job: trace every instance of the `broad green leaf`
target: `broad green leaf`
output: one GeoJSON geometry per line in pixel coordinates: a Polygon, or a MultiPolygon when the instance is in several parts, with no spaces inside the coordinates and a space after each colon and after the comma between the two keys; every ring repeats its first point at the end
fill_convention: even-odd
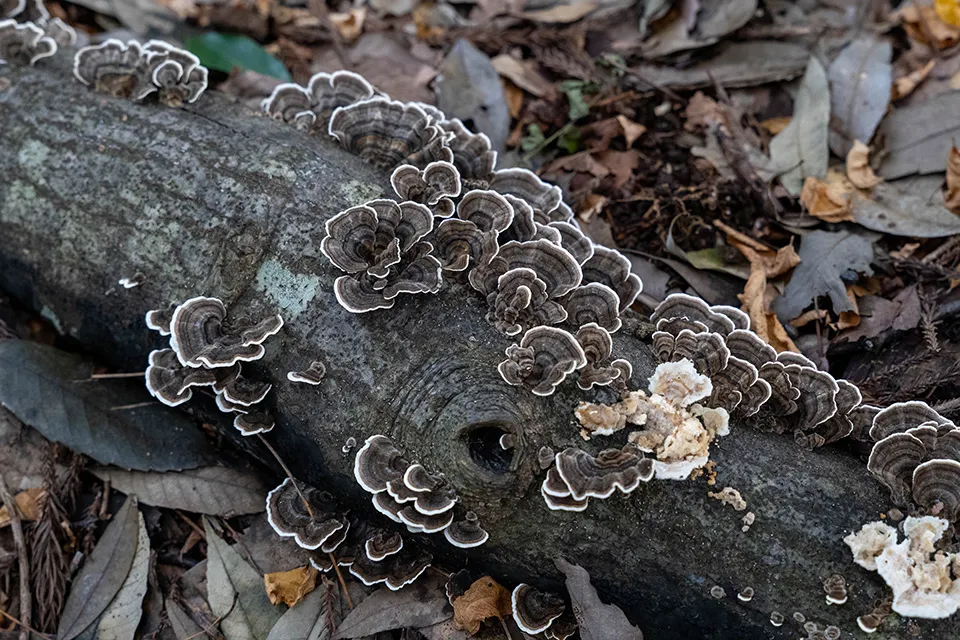
{"type": "Polygon", "coordinates": [[[291,76],[283,63],[269,53],[259,44],[248,36],[213,32],[208,32],[201,35],[187,38],[185,44],[187,49],[198,57],[203,65],[209,68],[229,73],[235,68],[252,71],[277,78],[283,81],[291,81],[291,76]]]}

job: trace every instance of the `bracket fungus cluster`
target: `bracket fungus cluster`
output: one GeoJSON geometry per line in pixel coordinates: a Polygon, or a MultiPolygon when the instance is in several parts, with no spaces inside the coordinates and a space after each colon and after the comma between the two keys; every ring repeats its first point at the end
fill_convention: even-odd
{"type": "Polygon", "coordinates": [[[372,86],[360,75],[347,71],[339,71],[331,74],[318,73],[311,77],[307,85],[303,86],[295,83],[282,83],[276,86],[271,95],[262,101],[261,108],[263,112],[278,120],[295,126],[305,131],[326,130],[332,113],[338,108],[372,98],[376,93],[372,86]]]}
{"type": "Polygon", "coordinates": [[[355,478],[362,488],[373,495],[372,501],[375,509],[394,522],[404,525],[410,533],[442,533],[449,543],[459,548],[469,548],[482,545],[488,538],[487,532],[483,530],[475,513],[468,510],[460,520],[455,520],[455,506],[459,501],[459,496],[443,475],[430,473],[422,464],[409,462],[386,435],[375,435],[368,438],[356,454],[354,465],[355,478]]]}
{"type": "Polygon", "coordinates": [[[0,64],[9,63],[25,65],[33,65],[40,60],[54,55],[59,48],[72,46],[76,41],[77,35],[74,29],[58,18],[53,19],[41,0],[0,0],[0,64]]]}
{"type": "Polygon", "coordinates": [[[511,602],[514,619],[521,631],[527,634],[538,634],[546,632],[551,626],[553,622],[562,616],[566,609],[566,604],[563,598],[553,593],[540,591],[529,585],[521,583],[511,592],[511,602]]]}
{"type": "Polygon", "coordinates": [[[76,54],[74,60],[74,76],[84,84],[117,97],[140,101],[156,92],[159,103],[173,107],[195,102],[208,86],[208,71],[194,54],[159,40],[151,40],[143,44],[133,40],[125,43],[116,39],[108,39],[102,43],[81,48],[76,54]]]}
{"type": "Polygon", "coordinates": [[[225,305],[217,298],[195,297],[165,309],[148,311],[145,317],[147,327],[169,337],[169,347],[151,352],[146,373],[146,386],[151,395],[169,406],[177,406],[191,399],[194,387],[210,386],[216,395],[217,406],[222,412],[235,414],[234,425],[243,436],[269,432],[274,426],[273,416],[261,405],[271,389],[270,384],[245,377],[241,370],[241,363],[261,359],[265,353],[263,343],[282,328],[284,320],[277,314],[256,322],[238,322],[228,318],[225,305]]]}

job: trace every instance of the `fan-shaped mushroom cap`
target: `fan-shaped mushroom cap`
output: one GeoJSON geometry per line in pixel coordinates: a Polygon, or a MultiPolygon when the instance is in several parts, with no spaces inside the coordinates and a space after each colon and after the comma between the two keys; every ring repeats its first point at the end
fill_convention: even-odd
{"type": "Polygon", "coordinates": [[[695,332],[688,329],[683,329],[674,335],[669,332],[657,330],[651,337],[654,352],[660,362],[667,362],[686,359],[692,362],[698,372],[710,377],[717,375],[726,367],[731,354],[722,335],[710,332],[695,332]]]}
{"type": "Polygon", "coordinates": [[[656,307],[650,317],[651,322],[655,324],[659,330],[668,330],[658,324],[662,319],[684,318],[689,321],[702,323],[708,330],[725,336],[737,328],[733,320],[722,313],[712,310],[706,302],[699,298],[681,293],[676,293],[668,296],[656,307]]]}
{"type": "Polygon", "coordinates": [[[591,323],[595,323],[612,333],[618,331],[622,325],[620,317],[620,301],[615,291],[603,284],[595,282],[591,282],[577,287],[570,291],[562,301],[571,325],[582,326],[591,323]]]}
{"type": "Polygon", "coordinates": [[[609,332],[597,324],[592,322],[581,326],[576,335],[576,339],[583,349],[587,362],[586,366],[581,369],[578,380],[578,386],[585,390],[591,389],[594,385],[605,386],[620,378],[624,374],[625,370],[623,363],[632,370],[632,366],[625,360],[617,361],[617,367],[611,363],[607,364],[607,360],[611,356],[613,343],[609,332]]]}
{"type": "Polygon", "coordinates": [[[777,361],[777,354],[775,350],[755,333],[751,331],[738,328],[725,336],[725,343],[731,355],[735,356],[752,364],[759,370],[763,365],[777,361]]]}
{"type": "Polygon", "coordinates": [[[54,55],[58,48],[57,43],[53,38],[46,36],[43,30],[31,22],[19,24],[14,20],[0,20],[0,62],[8,62],[26,65],[33,65],[41,59],[54,55]]]}
{"type": "Polygon", "coordinates": [[[582,450],[570,447],[557,454],[556,461],[557,472],[570,490],[571,496],[579,501],[588,497],[607,498],[617,489],[626,494],[632,492],[640,483],[649,481],[654,475],[653,459],[645,458],[633,445],[628,445],[621,449],[607,449],[601,452],[595,457],[582,450]]]}
{"type": "Polygon", "coordinates": [[[784,351],[777,354],[777,361],[785,365],[789,365],[792,364],[816,369],[817,368],[815,363],[805,356],[799,353],[788,351],[784,351]]]}
{"type": "Polygon", "coordinates": [[[544,225],[556,219],[568,219],[560,212],[555,219],[552,214],[557,211],[562,201],[562,193],[559,187],[547,183],[542,180],[534,173],[526,169],[518,168],[499,169],[494,172],[489,182],[489,188],[502,194],[514,196],[523,200],[529,204],[533,211],[534,220],[544,225]]]}
{"type": "Polygon", "coordinates": [[[243,406],[251,406],[262,401],[272,388],[271,384],[247,378],[241,375],[236,375],[230,380],[220,385],[217,391],[222,392],[226,400],[233,404],[237,404],[243,406]]]}
{"type": "MultiPolygon", "coordinates": [[[[430,474],[422,465],[415,463],[409,466],[404,473],[402,479],[404,486],[413,493],[412,502],[415,510],[425,515],[438,515],[451,510],[458,499],[456,492],[453,488],[442,476],[430,474]]],[[[398,500],[398,502],[411,502],[408,494],[405,500],[398,500]]],[[[393,497],[393,493],[388,485],[388,491],[393,497]]]]}
{"type": "Polygon", "coordinates": [[[570,489],[561,478],[556,466],[550,466],[541,487],[541,493],[550,510],[581,512],[589,506],[589,497],[578,500],[572,496],[570,489]]]}
{"type": "Polygon", "coordinates": [[[793,386],[800,390],[800,394],[796,401],[797,405],[797,410],[789,419],[792,426],[796,429],[807,430],[825,421],[835,415],[837,411],[837,401],[836,397],[839,392],[839,386],[835,379],[828,373],[809,367],[796,364],[789,364],[783,367],[793,386]]]}
{"type": "Polygon", "coordinates": [[[453,521],[454,515],[452,509],[435,514],[425,514],[411,506],[404,506],[399,510],[397,514],[401,522],[407,526],[412,532],[435,533],[439,532],[450,526],[453,521]]]}
{"type": "Polygon", "coordinates": [[[747,390],[755,384],[759,378],[759,373],[753,365],[744,360],[731,356],[727,359],[727,365],[723,370],[711,377],[713,385],[713,392],[707,404],[714,407],[722,407],[731,412],[740,405],[747,390]]]}
{"type": "Polygon", "coordinates": [[[499,233],[507,229],[513,221],[513,208],[506,198],[495,191],[478,189],[466,192],[457,207],[457,214],[458,218],[472,222],[482,231],[499,233]]]}
{"type": "Polygon", "coordinates": [[[378,494],[387,490],[387,482],[401,479],[410,463],[402,457],[400,452],[389,438],[383,435],[375,435],[368,438],[356,454],[354,468],[354,476],[363,489],[371,493],[378,494]]]}
{"type": "Polygon", "coordinates": [[[558,301],[548,299],[546,283],[538,277],[535,271],[528,268],[519,267],[508,271],[499,277],[496,290],[487,295],[489,310],[485,319],[506,335],[511,336],[536,326],[556,324],[567,319],[566,311],[558,301]]]}
{"type": "Polygon", "coordinates": [[[875,417],[882,409],[873,405],[861,404],[852,409],[848,415],[853,425],[853,429],[849,435],[850,438],[859,442],[874,442],[869,434],[871,428],[875,417]]]}
{"type": "Polygon", "coordinates": [[[26,0],[0,0],[0,17],[7,18],[12,18],[23,12],[26,6],[26,0]]]}
{"type": "Polygon", "coordinates": [[[271,431],[275,425],[275,421],[271,413],[266,410],[252,410],[246,413],[241,413],[235,416],[233,426],[239,431],[242,436],[250,436],[271,431]]]}
{"type": "Polygon", "coordinates": [[[348,520],[344,520],[344,527],[340,529],[324,541],[320,549],[324,553],[328,554],[333,552],[339,548],[345,541],[351,529],[351,522],[348,520]]]}
{"type": "Polygon", "coordinates": [[[521,268],[532,269],[547,286],[547,293],[550,298],[558,298],[565,295],[581,284],[582,275],[580,267],[573,257],[558,245],[544,239],[534,241],[520,242],[511,241],[503,245],[498,255],[487,265],[470,273],[469,279],[472,286],[486,296],[493,291],[501,275],[512,269],[521,268]]]}
{"type": "Polygon", "coordinates": [[[423,167],[434,161],[453,162],[453,153],[445,146],[446,134],[417,106],[382,98],[374,98],[338,108],[332,113],[327,131],[348,151],[357,155],[379,168],[386,169],[405,163],[423,167]]]}
{"type": "Polygon", "coordinates": [[[656,367],[654,374],[649,378],[649,389],[651,393],[661,395],[676,407],[686,407],[702,399],[710,396],[713,390],[713,384],[710,377],[699,373],[691,361],[682,357],[679,361],[662,363],[656,367]]]}
{"type": "Polygon", "coordinates": [[[938,515],[951,522],[956,522],[960,513],[960,462],[955,460],[935,459],[920,464],[914,469],[912,479],[912,498],[919,506],[929,509],[938,504],[942,506],[938,515]]]}
{"type": "Polygon", "coordinates": [[[710,310],[727,316],[734,324],[736,330],[749,330],[751,326],[750,318],[748,314],[741,310],[735,307],[727,305],[712,305],[710,310]]]}
{"type": "Polygon", "coordinates": [[[539,223],[534,222],[533,214],[533,210],[529,203],[519,197],[509,194],[501,194],[510,204],[514,212],[513,220],[510,226],[501,233],[499,237],[501,244],[511,241],[525,242],[533,239],[537,232],[539,223]]]}
{"type": "Polygon", "coordinates": [[[326,366],[320,361],[313,361],[308,368],[302,371],[292,371],[287,373],[287,379],[292,382],[303,383],[313,385],[319,385],[326,373],[326,366]]]}
{"type": "Polygon", "coordinates": [[[620,302],[619,309],[621,313],[631,306],[642,290],[642,282],[638,276],[632,273],[630,261],[618,251],[601,246],[596,245],[592,256],[582,265],[583,283],[597,282],[607,286],[617,293],[620,302]]]}
{"type": "Polygon", "coordinates": [[[541,470],[545,470],[552,466],[555,454],[553,450],[549,447],[544,445],[540,447],[537,453],[537,462],[541,470]]]}
{"type": "Polygon", "coordinates": [[[527,584],[520,584],[513,590],[511,598],[513,610],[513,615],[518,627],[524,632],[530,634],[537,634],[546,630],[554,620],[562,615],[566,607],[564,599],[554,593],[542,592],[527,584]]]}
{"type": "Polygon", "coordinates": [[[847,602],[848,596],[846,581],[842,575],[838,574],[834,574],[824,581],[823,585],[826,596],[826,600],[828,604],[843,604],[847,602]]]}
{"type": "Polygon", "coordinates": [[[393,554],[378,562],[371,560],[364,554],[360,553],[349,567],[350,573],[356,577],[367,586],[372,586],[379,583],[385,583],[390,590],[396,591],[409,584],[413,583],[430,565],[433,559],[432,555],[427,552],[405,546],[399,553],[393,554]]]}
{"type": "Polygon", "coordinates": [[[794,386],[782,363],[776,362],[769,362],[760,367],[758,377],[768,382],[771,388],[771,397],[759,408],[762,414],[771,418],[781,431],[785,427],[782,423],[782,418],[797,412],[797,405],[796,401],[800,395],[800,390],[794,386]]]}
{"type": "Polygon", "coordinates": [[[372,499],[372,503],[375,509],[396,523],[402,524],[399,514],[400,510],[404,508],[404,505],[396,501],[387,491],[375,493],[372,499]]]}
{"type": "Polygon", "coordinates": [[[500,363],[498,370],[502,378],[509,384],[528,388],[536,395],[551,395],[555,389],[570,373],[586,365],[586,357],[575,337],[566,331],[553,327],[535,327],[525,333],[519,345],[514,344],[507,348],[506,353],[508,359],[500,363]]]}
{"type": "Polygon", "coordinates": [[[572,613],[565,611],[563,615],[553,621],[550,626],[544,633],[546,640],[567,640],[573,637],[577,633],[579,628],[576,619],[572,613]]]}
{"type": "Polygon", "coordinates": [[[394,170],[391,176],[391,184],[396,194],[403,200],[425,204],[430,207],[434,215],[441,217],[448,217],[454,213],[454,205],[451,199],[460,195],[462,186],[459,173],[454,165],[447,162],[440,161],[429,164],[422,170],[412,165],[401,165],[394,170]]]}
{"type": "Polygon", "coordinates": [[[489,534],[481,528],[477,515],[472,511],[467,511],[463,520],[457,520],[444,530],[444,535],[448,542],[453,545],[460,548],[471,548],[479,546],[485,543],[489,539],[489,534]]]}
{"type": "Polygon", "coordinates": [[[325,541],[347,525],[342,518],[338,518],[328,509],[333,499],[330,495],[313,487],[301,486],[299,492],[289,477],[282,484],[268,494],[266,505],[268,522],[279,535],[285,537],[293,537],[299,546],[308,549],[319,549],[325,541]],[[304,497],[310,506],[309,511],[304,502],[304,497]]]}
{"type": "Polygon", "coordinates": [[[547,226],[558,231],[560,236],[560,244],[567,251],[582,265],[594,255],[595,250],[595,246],[592,240],[584,234],[576,224],[571,222],[557,221],[549,223],[547,226]]]}
{"type": "Polygon", "coordinates": [[[377,562],[381,561],[387,557],[399,552],[403,547],[403,541],[401,535],[397,532],[391,532],[381,531],[366,540],[364,544],[364,550],[366,557],[370,560],[377,562]]]}
{"type": "Polygon", "coordinates": [[[876,478],[890,490],[894,502],[899,505],[908,505],[911,491],[913,472],[923,460],[925,453],[925,447],[920,439],[908,433],[894,433],[875,443],[868,460],[867,468],[876,478]]]}
{"type": "Polygon", "coordinates": [[[455,118],[451,119],[440,118],[438,124],[447,133],[453,136],[447,143],[453,154],[453,163],[459,171],[462,178],[474,182],[488,183],[493,174],[497,158],[497,152],[493,150],[490,139],[484,133],[473,133],[468,130],[461,120],[455,118]]]}
{"type": "Polygon", "coordinates": [[[442,221],[437,227],[433,237],[437,256],[443,264],[443,270],[457,272],[466,270],[472,266],[488,264],[497,254],[499,250],[496,232],[483,232],[474,222],[453,218],[442,221]]]}
{"type": "Polygon", "coordinates": [[[852,433],[854,426],[849,416],[852,410],[861,403],[862,396],[858,387],[843,379],[837,379],[838,391],[836,395],[837,411],[833,416],[815,426],[812,432],[822,437],[822,444],[829,444],[846,437],[852,433]]]}
{"type": "Polygon", "coordinates": [[[235,413],[244,414],[249,412],[250,408],[242,405],[229,402],[222,393],[217,393],[215,399],[218,408],[221,412],[228,413],[235,413]]]}
{"type": "Polygon", "coordinates": [[[740,417],[748,417],[756,414],[764,404],[768,401],[772,394],[772,386],[765,380],[759,377],[742,395],[741,399],[736,408],[737,415],[740,417]]]}
{"type": "MultiPolygon", "coordinates": [[[[163,104],[173,107],[178,107],[186,103],[194,103],[208,86],[208,73],[206,68],[201,66],[193,67],[188,73],[179,62],[172,60],[164,60],[152,68],[151,79],[158,92],[158,100],[163,104]]],[[[135,93],[134,99],[140,99],[135,93]]]]}
{"type": "Polygon", "coordinates": [[[157,331],[163,336],[171,335],[170,325],[174,313],[178,305],[176,303],[172,303],[165,309],[151,310],[146,313],[145,318],[145,322],[147,327],[152,330],[157,331]]]}
{"type": "Polygon", "coordinates": [[[317,118],[311,107],[311,96],[305,88],[295,83],[281,83],[276,86],[270,96],[261,101],[261,110],[275,119],[288,124],[293,124],[302,130],[310,130],[314,125],[317,118]]]}
{"type": "Polygon", "coordinates": [[[376,91],[368,81],[358,74],[342,69],[331,74],[323,73],[317,73],[311,77],[306,88],[306,92],[310,98],[310,108],[315,114],[320,124],[325,126],[336,108],[350,105],[373,97],[376,91]]]}
{"type": "Polygon", "coordinates": [[[869,434],[875,442],[883,439],[892,433],[903,432],[926,422],[933,422],[939,425],[953,425],[953,423],[939,414],[927,404],[921,401],[908,401],[893,404],[879,411],[874,418],[869,434]]]}
{"type": "Polygon", "coordinates": [[[210,368],[231,366],[240,361],[249,361],[261,358],[264,353],[263,343],[268,337],[277,333],[283,325],[283,319],[278,315],[270,316],[253,325],[234,328],[226,326],[226,308],[220,300],[215,298],[197,297],[188,300],[178,306],[171,320],[171,346],[176,352],[182,364],[193,367],[205,366],[210,368]]]}
{"type": "Polygon", "coordinates": [[[146,387],[152,396],[169,406],[177,406],[186,402],[192,397],[192,386],[213,385],[217,378],[215,373],[209,370],[184,367],[180,362],[175,352],[171,349],[152,350],[148,358],[148,367],[145,374],[146,387]]]}

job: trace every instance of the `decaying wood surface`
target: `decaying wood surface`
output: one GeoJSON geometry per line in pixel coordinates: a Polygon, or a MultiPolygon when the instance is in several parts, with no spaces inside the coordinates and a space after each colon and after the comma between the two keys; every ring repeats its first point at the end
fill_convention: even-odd
{"type": "MultiPolygon", "coordinates": [[[[432,551],[455,567],[468,559],[507,584],[523,581],[559,588],[552,557],[559,554],[587,568],[604,598],[623,607],[652,639],[795,638],[804,635],[790,614],[860,634],[854,621],[886,593],[878,577],[855,566],[841,537],[889,508],[887,496],[858,459],[835,448],[803,453],[790,439],[739,426],[714,449],[718,483],[654,481],[629,496],[593,501],[585,513],[549,512],[540,496],[539,447],[604,446],[603,442],[582,443],[571,411],[579,399],[613,398],[582,393],[570,381],[548,399],[503,384],[495,368],[509,342],[484,321],[485,303],[466,286],[447,286],[438,296],[406,296],[391,310],[352,316],[337,305],[331,286],[339,272],[318,253],[324,220],[346,207],[383,194],[388,178],[320,137],[311,137],[247,111],[215,93],[182,110],[135,104],[96,94],[72,79],[68,60],[58,59],[40,69],[0,68],[9,86],[0,92],[0,286],[50,319],[57,328],[106,363],[137,371],[163,339],[143,326],[145,311],[196,295],[219,296],[240,316],[279,309],[287,322],[283,332],[267,341],[267,357],[252,369],[275,384],[271,402],[280,423],[269,436],[296,474],[337,494],[345,505],[385,522],[352,478],[352,456],[340,452],[345,441],[385,432],[430,470],[445,472],[491,534],[489,543],[466,554],[432,536],[432,551]],[[744,534],[740,513],[705,495],[728,485],[740,490],[756,523],[744,534]],[[846,606],[826,606],[821,581],[838,572],[855,585],[846,606]],[[327,378],[317,387],[289,383],[284,374],[307,367],[314,358],[326,362],[327,378]],[[503,430],[519,435],[512,457],[496,457],[496,439],[503,430]],[[125,290],[116,281],[141,272],[143,285],[125,290]],[[788,623],[777,629],[768,622],[772,611],[784,613],[788,623]],[[750,586],[757,595],[748,603],[737,601],[736,592],[750,586]],[[715,584],[726,589],[725,599],[709,595],[715,584]]],[[[632,316],[615,336],[615,354],[635,363],[634,388],[641,387],[652,370],[650,351],[635,334],[641,319],[632,316]]],[[[923,638],[958,637],[960,623],[920,621],[923,638]]],[[[905,623],[889,620],[890,631],[873,637],[905,637],[905,623]]]]}

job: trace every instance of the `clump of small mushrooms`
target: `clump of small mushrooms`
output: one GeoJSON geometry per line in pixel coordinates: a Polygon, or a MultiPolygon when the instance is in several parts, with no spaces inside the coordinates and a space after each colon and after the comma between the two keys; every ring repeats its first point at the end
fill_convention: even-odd
{"type": "Polygon", "coordinates": [[[196,101],[208,86],[208,71],[194,54],[159,40],[151,40],[143,44],[133,40],[125,43],[116,39],[108,39],[102,43],[81,48],[76,54],[74,60],[74,77],[84,84],[117,97],[140,101],[155,93],[159,102],[175,108],[196,101]]]}

